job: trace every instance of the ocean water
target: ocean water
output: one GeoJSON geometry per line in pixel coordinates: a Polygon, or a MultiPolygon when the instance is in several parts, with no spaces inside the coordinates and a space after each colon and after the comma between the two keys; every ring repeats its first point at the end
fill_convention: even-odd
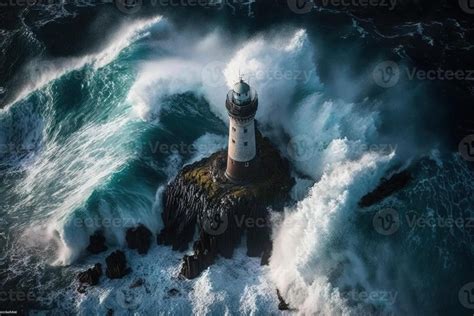
{"type": "MultiPolygon", "coordinates": [[[[468,314],[459,297],[462,286],[473,280],[473,228],[466,223],[460,226],[417,225],[411,220],[419,218],[460,218],[466,221],[473,217],[474,193],[472,167],[456,152],[449,150],[420,123],[428,116],[435,122],[440,114],[429,110],[433,100],[429,84],[405,82],[376,94],[369,93],[366,86],[342,69],[332,87],[322,80],[321,65],[315,62],[324,48],[305,27],[287,26],[236,38],[222,28],[204,33],[181,29],[164,15],[131,20],[111,33],[96,52],[60,58],[39,54],[20,70],[29,76],[0,113],[0,174],[1,288],[32,293],[33,297],[24,304],[39,314],[102,315],[113,309],[116,315],[196,314],[201,315],[241,314],[260,315],[279,314],[276,288],[298,315],[399,315],[468,314]],[[290,161],[297,183],[292,192],[294,202],[281,213],[273,213],[273,252],[269,266],[260,266],[260,259],[246,257],[243,245],[232,259],[220,259],[193,281],[178,277],[182,253],[154,244],[146,257],[124,249],[132,273],[120,280],[102,278],[99,286],[89,288],[86,294],[77,293],[76,273],[102,261],[112,250],[125,248],[125,229],[143,223],[156,235],[162,227],[161,200],[164,188],[184,164],[192,163],[226,146],[227,116],[224,104],[226,92],[241,72],[259,92],[258,126],[290,161]],[[374,206],[362,210],[357,204],[361,197],[375,188],[382,178],[409,166],[414,178],[408,187],[374,206]],[[377,212],[391,208],[400,219],[398,230],[386,235],[377,232],[374,220],[377,212]],[[103,254],[90,256],[85,252],[90,234],[101,229],[107,238],[109,250],[103,254]],[[336,98],[331,92],[343,88],[348,96],[367,94],[363,99],[336,98]],[[143,286],[130,286],[143,278],[143,286]]],[[[43,46],[33,34],[23,33],[40,52],[43,46]]],[[[350,32],[361,34],[360,26],[353,24],[350,32]]]]}

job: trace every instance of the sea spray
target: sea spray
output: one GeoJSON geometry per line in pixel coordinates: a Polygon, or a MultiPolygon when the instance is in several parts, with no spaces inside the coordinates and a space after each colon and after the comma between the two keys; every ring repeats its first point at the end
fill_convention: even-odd
{"type": "Polygon", "coordinates": [[[351,220],[358,201],[366,191],[373,189],[388,167],[393,155],[383,156],[369,153],[356,160],[339,163],[334,163],[310,191],[307,197],[296,205],[294,210],[288,212],[286,217],[276,231],[273,247],[273,254],[270,260],[271,277],[287,301],[291,306],[298,306],[301,313],[308,314],[316,313],[331,314],[337,313],[348,314],[349,307],[342,298],[337,288],[333,286],[328,278],[332,269],[339,264],[338,260],[343,260],[343,254],[334,253],[327,248],[335,239],[343,243],[345,239],[351,239],[347,225],[351,220]]]}

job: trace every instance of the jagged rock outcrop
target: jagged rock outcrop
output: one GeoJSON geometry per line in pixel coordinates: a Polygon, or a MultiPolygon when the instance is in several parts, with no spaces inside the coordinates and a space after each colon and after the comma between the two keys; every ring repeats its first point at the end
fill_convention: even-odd
{"type": "Polygon", "coordinates": [[[214,236],[210,236],[202,232],[199,240],[194,242],[193,247],[194,254],[190,256],[186,255],[184,256],[181,274],[187,278],[190,279],[197,277],[201,272],[212,264],[217,256],[216,240],[217,240],[214,236]]]}
{"type": "Polygon", "coordinates": [[[77,277],[78,281],[81,283],[78,289],[78,292],[83,293],[84,293],[87,286],[88,285],[90,286],[97,285],[102,274],[102,267],[100,263],[96,263],[93,268],[89,268],[89,269],[83,272],[80,272],[77,277]]]}
{"type": "Polygon", "coordinates": [[[252,256],[261,256],[264,250],[270,241],[270,224],[268,216],[268,208],[275,210],[281,210],[288,199],[289,192],[295,181],[291,178],[288,161],[282,158],[268,139],[257,133],[257,150],[260,161],[259,172],[252,183],[244,184],[236,184],[229,181],[224,175],[227,155],[226,150],[219,151],[211,156],[193,164],[185,166],[178,175],[166,188],[163,199],[164,210],[162,214],[164,228],[158,236],[158,243],[171,246],[176,250],[185,251],[193,239],[197,227],[200,239],[193,244],[194,254],[190,256],[185,256],[183,260],[182,274],[189,278],[195,277],[213,262],[217,254],[227,258],[232,257],[234,249],[240,242],[242,234],[246,232],[247,246],[247,255],[252,256]]]}
{"type": "Polygon", "coordinates": [[[276,290],[279,302],[278,309],[281,310],[289,310],[289,304],[285,302],[285,301],[281,295],[278,289],[276,290]]]}
{"type": "Polygon", "coordinates": [[[129,228],[126,232],[126,240],[127,244],[130,249],[137,249],[139,254],[146,254],[150,247],[152,238],[152,234],[150,230],[143,225],[141,223],[138,227],[134,228],[129,228]]]}
{"type": "Polygon", "coordinates": [[[412,178],[410,172],[406,170],[399,173],[395,174],[389,179],[383,179],[382,181],[375,190],[363,196],[359,202],[359,206],[363,207],[367,207],[372,205],[380,201],[406,186],[412,178]]]}
{"type": "Polygon", "coordinates": [[[125,255],[122,251],[118,250],[109,255],[106,259],[107,268],[106,269],[106,276],[112,279],[121,278],[126,275],[131,271],[128,267],[127,269],[127,264],[125,255]]]}
{"type": "Polygon", "coordinates": [[[87,248],[87,249],[90,253],[97,254],[103,252],[107,250],[107,246],[105,244],[106,240],[101,231],[96,231],[89,239],[89,244],[87,248]]]}

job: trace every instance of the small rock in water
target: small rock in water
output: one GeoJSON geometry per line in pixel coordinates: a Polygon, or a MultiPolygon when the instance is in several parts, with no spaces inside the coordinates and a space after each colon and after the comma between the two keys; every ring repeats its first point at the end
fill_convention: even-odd
{"type": "Polygon", "coordinates": [[[278,309],[281,310],[289,310],[289,304],[286,303],[282,297],[278,289],[277,290],[277,294],[279,301],[278,309]]]}
{"type": "Polygon", "coordinates": [[[88,251],[94,254],[97,254],[103,252],[107,250],[107,246],[105,246],[105,242],[106,240],[101,231],[96,231],[89,239],[89,245],[87,248],[88,251]]]}
{"type": "Polygon", "coordinates": [[[133,283],[131,284],[129,288],[134,288],[142,286],[144,283],[144,279],[140,278],[138,279],[133,283]]]}
{"type": "Polygon", "coordinates": [[[367,207],[381,201],[392,194],[402,189],[408,185],[412,178],[411,173],[407,170],[402,171],[402,172],[395,174],[389,179],[383,179],[380,183],[375,190],[363,196],[359,202],[359,206],[363,207],[367,207]]]}
{"type": "Polygon", "coordinates": [[[178,289],[173,288],[169,290],[168,293],[170,296],[175,296],[179,294],[180,293],[178,289]]]}
{"type": "Polygon", "coordinates": [[[102,274],[102,268],[100,263],[96,263],[93,268],[89,268],[89,269],[83,272],[80,272],[77,277],[79,282],[81,283],[80,287],[78,288],[78,292],[83,293],[85,292],[85,288],[86,288],[85,284],[93,286],[93,285],[97,285],[99,282],[100,277],[102,274]]]}
{"type": "Polygon", "coordinates": [[[137,249],[139,254],[146,254],[150,247],[152,234],[149,229],[144,226],[141,223],[138,227],[134,228],[129,228],[126,233],[126,239],[129,249],[137,249]]]}
{"type": "Polygon", "coordinates": [[[112,279],[121,278],[130,272],[130,268],[127,268],[127,264],[125,255],[122,251],[118,250],[109,255],[106,259],[107,268],[106,269],[106,275],[110,278],[112,279]]]}

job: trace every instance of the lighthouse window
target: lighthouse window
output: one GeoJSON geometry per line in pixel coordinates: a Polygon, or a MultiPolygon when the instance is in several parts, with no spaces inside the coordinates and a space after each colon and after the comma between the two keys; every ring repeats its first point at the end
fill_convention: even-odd
{"type": "Polygon", "coordinates": [[[247,140],[245,143],[244,141],[244,146],[247,146],[248,144],[247,140]]]}
{"type": "Polygon", "coordinates": [[[244,133],[247,133],[247,128],[244,128],[244,133]]]}
{"type": "Polygon", "coordinates": [[[234,128],[233,126],[232,129],[235,133],[236,129],[235,126],[234,128]]]}
{"type": "Polygon", "coordinates": [[[232,139],[232,143],[235,143],[235,141],[236,140],[232,139]]]}

